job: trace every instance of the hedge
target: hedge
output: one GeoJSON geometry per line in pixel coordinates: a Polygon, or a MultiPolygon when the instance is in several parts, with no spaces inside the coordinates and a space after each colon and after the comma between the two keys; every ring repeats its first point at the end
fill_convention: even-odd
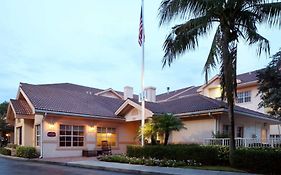
{"type": "Polygon", "coordinates": [[[16,149],[16,155],[17,157],[30,158],[28,159],[33,158],[37,158],[39,156],[35,148],[34,147],[24,146],[18,146],[16,149]]]}
{"type": "Polygon", "coordinates": [[[0,148],[0,154],[7,155],[11,155],[11,150],[4,148],[0,148]]]}
{"type": "Polygon", "coordinates": [[[243,169],[247,171],[252,172],[266,174],[280,174],[281,172],[281,149],[267,148],[242,148],[244,149],[239,149],[235,150],[233,160],[234,158],[234,161],[233,166],[237,168],[243,169]]]}
{"type": "Polygon", "coordinates": [[[180,144],[177,144],[173,145],[147,145],[143,147],[139,146],[127,146],[127,156],[132,157],[136,157],[141,158],[143,157],[148,158],[165,159],[181,161],[192,160],[202,163],[204,165],[227,165],[228,163],[228,159],[229,151],[228,147],[216,146],[203,146],[195,144],[186,145],[180,144]]]}

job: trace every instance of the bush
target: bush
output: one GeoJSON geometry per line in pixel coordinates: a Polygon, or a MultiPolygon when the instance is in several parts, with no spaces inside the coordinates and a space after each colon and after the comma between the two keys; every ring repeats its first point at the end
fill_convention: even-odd
{"type": "Polygon", "coordinates": [[[235,150],[233,159],[234,159],[233,165],[234,167],[243,169],[252,172],[266,174],[280,174],[281,170],[281,149],[267,148],[242,148],[244,149],[239,149],[235,150]]]}
{"type": "Polygon", "coordinates": [[[4,148],[0,148],[0,154],[7,155],[11,156],[9,155],[11,155],[11,150],[4,148]]]}
{"type": "Polygon", "coordinates": [[[107,156],[102,156],[97,158],[102,161],[113,162],[125,163],[134,164],[144,165],[151,166],[157,166],[170,167],[174,167],[193,166],[200,166],[201,164],[196,162],[196,161],[187,160],[187,161],[168,160],[164,159],[163,160],[152,158],[146,158],[142,157],[142,158],[133,157],[129,157],[125,155],[105,155],[107,156]]]}
{"type": "Polygon", "coordinates": [[[166,145],[168,146],[160,145],[147,145],[143,147],[139,146],[128,146],[127,149],[127,156],[132,157],[136,157],[141,158],[143,157],[148,158],[165,159],[181,161],[191,160],[202,163],[204,165],[227,165],[228,163],[228,157],[229,151],[228,147],[216,146],[203,146],[195,144],[186,145],[182,144],[177,144],[173,145],[166,145]]]}
{"type": "Polygon", "coordinates": [[[24,146],[18,146],[16,149],[16,156],[19,157],[27,158],[32,159],[30,158],[35,158],[39,157],[39,156],[35,148],[34,147],[24,146]]]}

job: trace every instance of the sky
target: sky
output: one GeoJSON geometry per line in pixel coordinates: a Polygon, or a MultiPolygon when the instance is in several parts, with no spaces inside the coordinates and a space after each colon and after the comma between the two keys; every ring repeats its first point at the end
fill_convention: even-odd
{"type": "MultiPolygon", "coordinates": [[[[0,102],[16,97],[18,87],[20,82],[35,84],[64,83],[65,82],[104,89],[111,88],[122,91],[124,86],[132,86],[136,94],[140,94],[141,49],[138,43],[138,34],[141,0],[135,0],[50,0],[1,0],[0,15],[0,102]]],[[[145,0],[144,11],[145,45],[145,86],[153,86],[157,88],[157,94],[165,92],[168,86],[172,90],[194,85],[200,85],[204,83],[204,77],[202,70],[209,51],[212,40],[213,31],[207,36],[199,40],[199,47],[194,51],[187,52],[178,59],[169,67],[162,68],[161,62],[163,55],[162,44],[174,23],[159,28],[158,10],[161,0],[145,0]]],[[[250,47],[240,41],[238,48],[238,74],[262,68],[266,66],[271,59],[265,55],[257,56],[255,47],[250,47]]],[[[270,40],[272,54],[276,53],[281,46],[280,41],[281,31],[276,28],[269,28],[265,26],[259,26],[260,33],[270,40]]],[[[219,73],[214,69],[212,75],[219,73]]]]}

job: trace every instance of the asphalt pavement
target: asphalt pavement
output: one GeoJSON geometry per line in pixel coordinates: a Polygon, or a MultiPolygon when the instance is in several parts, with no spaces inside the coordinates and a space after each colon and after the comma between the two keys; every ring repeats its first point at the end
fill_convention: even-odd
{"type": "Polygon", "coordinates": [[[34,162],[26,161],[28,162],[16,160],[12,160],[0,157],[0,175],[128,175],[128,174],[109,171],[80,168],[65,166],[54,165],[38,163],[34,162]]]}

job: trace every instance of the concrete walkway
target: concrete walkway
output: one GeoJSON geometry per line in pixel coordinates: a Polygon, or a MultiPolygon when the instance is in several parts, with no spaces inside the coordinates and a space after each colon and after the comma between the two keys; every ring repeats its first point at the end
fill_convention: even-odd
{"type": "Polygon", "coordinates": [[[120,163],[106,162],[95,160],[83,160],[85,161],[80,161],[68,162],[67,165],[72,166],[78,167],[89,168],[119,172],[125,173],[140,174],[152,174],[173,175],[207,175],[205,174],[212,175],[224,175],[222,174],[229,175],[245,175],[248,173],[239,173],[233,172],[219,171],[201,170],[182,168],[176,168],[160,167],[152,166],[136,165],[120,163]]]}

